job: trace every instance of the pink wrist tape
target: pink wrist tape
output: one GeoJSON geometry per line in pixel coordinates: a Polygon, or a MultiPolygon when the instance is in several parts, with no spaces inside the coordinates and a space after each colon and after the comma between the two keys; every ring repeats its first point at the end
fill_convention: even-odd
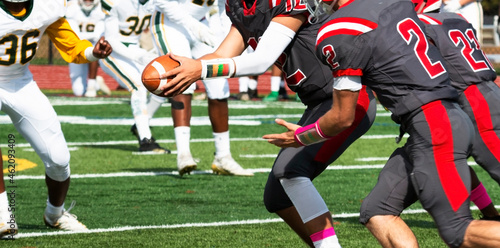
{"type": "Polygon", "coordinates": [[[327,140],[331,137],[324,134],[320,128],[318,121],[314,123],[303,127],[298,128],[295,132],[294,139],[295,137],[296,142],[304,146],[322,142],[327,140]]]}

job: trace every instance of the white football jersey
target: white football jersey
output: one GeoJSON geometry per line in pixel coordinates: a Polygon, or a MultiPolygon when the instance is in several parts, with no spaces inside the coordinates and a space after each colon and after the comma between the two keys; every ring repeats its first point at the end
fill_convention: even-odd
{"type": "Polygon", "coordinates": [[[105,23],[105,36],[108,40],[113,41],[117,40],[123,43],[127,43],[138,44],[141,33],[150,26],[151,16],[154,9],[151,1],[141,4],[139,0],[102,0],[101,2],[103,11],[106,13],[105,23]],[[116,31],[116,22],[118,22],[119,29],[116,31]]]}
{"type": "Polygon", "coordinates": [[[19,19],[13,16],[4,9],[0,7],[0,83],[7,83],[17,79],[23,78],[27,80],[31,79],[32,75],[28,68],[29,63],[34,57],[41,38],[47,27],[65,15],[66,11],[66,0],[51,0],[49,1],[32,1],[33,5],[31,9],[27,9],[26,15],[19,19]]]}
{"type": "Polygon", "coordinates": [[[77,0],[69,2],[66,14],[66,18],[70,24],[73,30],[76,32],[80,39],[85,39],[91,41],[94,45],[103,34],[104,30],[104,21],[105,15],[101,8],[100,1],[88,14],[84,12],[78,2],[77,0]]]}
{"type": "Polygon", "coordinates": [[[161,5],[167,2],[173,2],[177,1],[183,11],[183,13],[193,17],[194,19],[199,20],[203,19],[210,10],[214,4],[215,5],[216,5],[218,0],[206,0],[208,1],[202,0],[154,0],[156,5],[161,5]]]}

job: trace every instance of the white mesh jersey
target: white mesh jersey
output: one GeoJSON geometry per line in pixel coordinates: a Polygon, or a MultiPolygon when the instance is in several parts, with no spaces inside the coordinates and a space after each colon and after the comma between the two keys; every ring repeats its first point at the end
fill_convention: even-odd
{"type": "Polygon", "coordinates": [[[151,19],[151,14],[154,10],[154,8],[151,1],[146,1],[143,5],[137,0],[115,0],[111,1],[107,0],[101,0],[102,9],[106,15],[105,21],[106,25],[105,37],[112,42],[117,40],[123,43],[131,43],[135,44],[139,43],[140,36],[143,31],[149,27],[151,19]],[[116,26],[118,26],[120,30],[116,30],[116,26]],[[116,25],[117,21],[119,25],[116,25]]]}
{"type": "Polygon", "coordinates": [[[32,78],[32,75],[28,68],[29,62],[33,59],[40,40],[47,27],[65,15],[67,6],[65,0],[52,0],[50,1],[33,1],[32,7],[28,9],[26,14],[23,18],[19,19],[11,15],[5,8],[1,2],[0,5],[0,83],[7,83],[20,78],[28,80],[32,78]]]}
{"type": "Polygon", "coordinates": [[[104,30],[104,21],[105,15],[99,2],[88,14],[82,10],[81,6],[78,4],[78,0],[69,2],[66,14],[66,18],[70,24],[72,29],[76,32],[81,39],[85,39],[91,41],[94,45],[103,34],[104,30]]]}

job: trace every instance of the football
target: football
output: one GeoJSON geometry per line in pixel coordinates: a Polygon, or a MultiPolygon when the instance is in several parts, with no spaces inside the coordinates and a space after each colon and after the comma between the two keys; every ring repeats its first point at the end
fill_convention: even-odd
{"type": "Polygon", "coordinates": [[[158,89],[167,83],[168,79],[160,79],[160,75],[180,65],[180,63],[172,58],[168,55],[163,55],[152,60],[144,69],[142,73],[142,82],[147,89],[152,93],[156,95],[165,97],[162,90],[158,89]]]}

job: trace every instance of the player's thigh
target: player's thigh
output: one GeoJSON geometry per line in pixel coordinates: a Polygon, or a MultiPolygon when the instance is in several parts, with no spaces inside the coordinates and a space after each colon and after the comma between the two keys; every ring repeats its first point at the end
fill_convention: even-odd
{"type": "Polygon", "coordinates": [[[129,90],[130,91],[136,90],[143,86],[142,84],[141,77],[142,71],[140,70],[140,66],[135,63],[126,57],[116,54],[103,59],[99,60],[100,65],[103,71],[112,77],[118,82],[120,86],[129,90]]]}
{"type": "Polygon", "coordinates": [[[379,215],[388,215],[399,216],[403,210],[418,200],[413,187],[410,176],[413,168],[403,148],[398,148],[393,153],[379,174],[377,183],[362,203],[360,213],[360,222],[365,225],[371,217],[379,215]]]}
{"type": "Polygon", "coordinates": [[[70,63],[68,66],[71,80],[74,82],[74,80],[78,78],[80,80],[84,83],[86,83],[87,78],[88,74],[88,68],[89,68],[88,64],[84,63],[85,64],[80,64],[70,63]]]}
{"type": "Polygon", "coordinates": [[[163,55],[169,53],[171,53],[182,56],[192,58],[191,49],[191,38],[184,27],[178,24],[171,22],[163,15],[157,12],[153,15],[160,15],[157,19],[155,16],[152,17],[153,22],[151,26],[151,32],[154,46],[159,55],[163,55]]]}

